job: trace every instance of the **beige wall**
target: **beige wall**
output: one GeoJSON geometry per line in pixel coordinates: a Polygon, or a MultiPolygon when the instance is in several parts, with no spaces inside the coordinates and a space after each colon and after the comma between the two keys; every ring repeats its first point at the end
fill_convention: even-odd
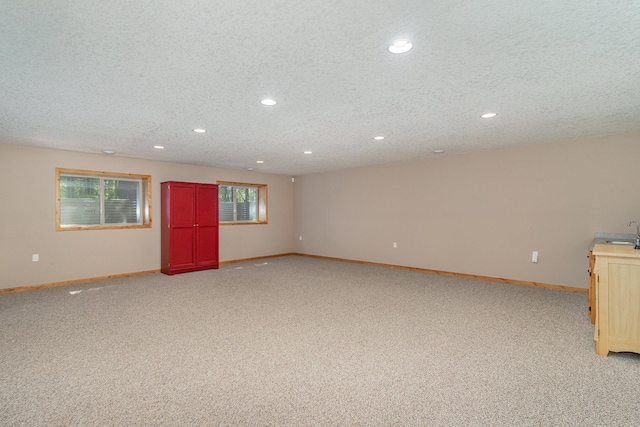
{"type": "Polygon", "coordinates": [[[0,144],[0,288],[21,286],[160,269],[160,181],[177,180],[214,183],[218,180],[263,183],[269,185],[269,225],[221,226],[220,247],[222,261],[293,252],[579,287],[587,287],[587,251],[594,232],[633,233],[626,225],[632,219],[640,220],[640,185],[636,174],[640,152],[640,134],[629,134],[494,151],[438,157],[432,159],[295,177],[295,184],[287,176],[204,167],[0,144]],[[60,232],[55,231],[55,167],[153,175],[153,227],[149,229],[60,232]],[[532,250],[540,251],[540,263],[530,263],[532,250]],[[30,262],[33,253],[40,254],[40,262],[30,262]]]}
{"type": "Polygon", "coordinates": [[[160,182],[170,180],[214,183],[219,180],[268,184],[269,223],[265,225],[223,226],[220,230],[220,260],[224,261],[293,252],[293,185],[289,176],[211,168],[110,156],[0,144],[0,288],[6,288],[160,269],[160,182]],[[152,213],[153,227],[149,229],[78,231],[55,231],[55,167],[152,175],[152,213]],[[31,254],[40,254],[40,262],[31,262],[31,254]]]}
{"type": "Polygon", "coordinates": [[[640,220],[640,180],[637,174],[640,164],[640,133],[579,140],[519,148],[439,157],[424,160],[295,177],[295,231],[296,251],[301,253],[554,284],[587,288],[588,248],[595,232],[634,233],[626,224],[631,220],[640,220]],[[534,250],[539,251],[539,263],[533,264],[530,258],[534,250]],[[392,242],[398,242],[398,249],[393,249],[392,242]]]}

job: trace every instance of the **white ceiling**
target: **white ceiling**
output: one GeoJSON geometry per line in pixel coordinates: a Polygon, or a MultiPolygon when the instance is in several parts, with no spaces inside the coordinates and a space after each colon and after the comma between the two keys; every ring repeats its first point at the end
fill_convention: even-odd
{"type": "Polygon", "coordinates": [[[640,0],[254,0],[232,1],[204,0],[0,0],[0,142],[91,152],[116,151],[116,155],[220,167],[296,175],[435,156],[433,149],[446,149],[444,155],[640,130],[640,0]],[[415,47],[406,54],[394,55],[386,49],[397,38],[408,38],[415,47]],[[275,107],[264,107],[259,101],[266,96],[279,101],[275,107]],[[499,114],[491,120],[479,116],[489,110],[499,114]],[[203,135],[191,131],[197,127],[208,129],[203,135]]]}

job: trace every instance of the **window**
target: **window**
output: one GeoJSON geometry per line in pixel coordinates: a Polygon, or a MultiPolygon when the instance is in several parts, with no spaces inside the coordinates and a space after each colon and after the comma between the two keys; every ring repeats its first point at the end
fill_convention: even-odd
{"type": "Polygon", "coordinates": [[[56,203],[57,230],[74,230],[120,228],[134,228],[151,227],[151,177],[146,175],[125,174],[65,169],[57,168],[56,173],[57,192],[56,203]]]}
{"type": "Polygon", "coordinates": [[[254,184],[227,182],[218,181],[219,189],[219,220],[221,225],[248,224],[267,224],[267,185],[261,184],[254,184]]]}

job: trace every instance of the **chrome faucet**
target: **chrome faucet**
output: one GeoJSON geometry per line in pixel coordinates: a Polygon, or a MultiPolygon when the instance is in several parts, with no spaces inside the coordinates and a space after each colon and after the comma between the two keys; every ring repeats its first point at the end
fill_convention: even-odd
{"type": "Polygon", "coordinates": [[[640,249],[640,223],[637,221],[633,221],[629,222],[628,226],[631,226],[631,224],[636,224],[637,229],[636,244],[634,249],[640,249]]]}

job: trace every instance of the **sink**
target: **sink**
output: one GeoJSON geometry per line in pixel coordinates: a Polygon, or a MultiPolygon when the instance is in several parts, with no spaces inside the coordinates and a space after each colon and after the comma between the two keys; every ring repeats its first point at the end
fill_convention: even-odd
{"type": "Polygon", "coordinates": [[[635,243],[627,241],[615,240],[608,240],[607,239],[606,244],[625,245],[635,245],[635,243]]]}
{"type": "Polygon", "coordinates": [[[590,248],[593,249],[595,244],[603,244],[612,245],[629,246],[634,247],[635,245],[637,235],[633,234],[613,233],[604,233],[596,232],[590,248]]]}

